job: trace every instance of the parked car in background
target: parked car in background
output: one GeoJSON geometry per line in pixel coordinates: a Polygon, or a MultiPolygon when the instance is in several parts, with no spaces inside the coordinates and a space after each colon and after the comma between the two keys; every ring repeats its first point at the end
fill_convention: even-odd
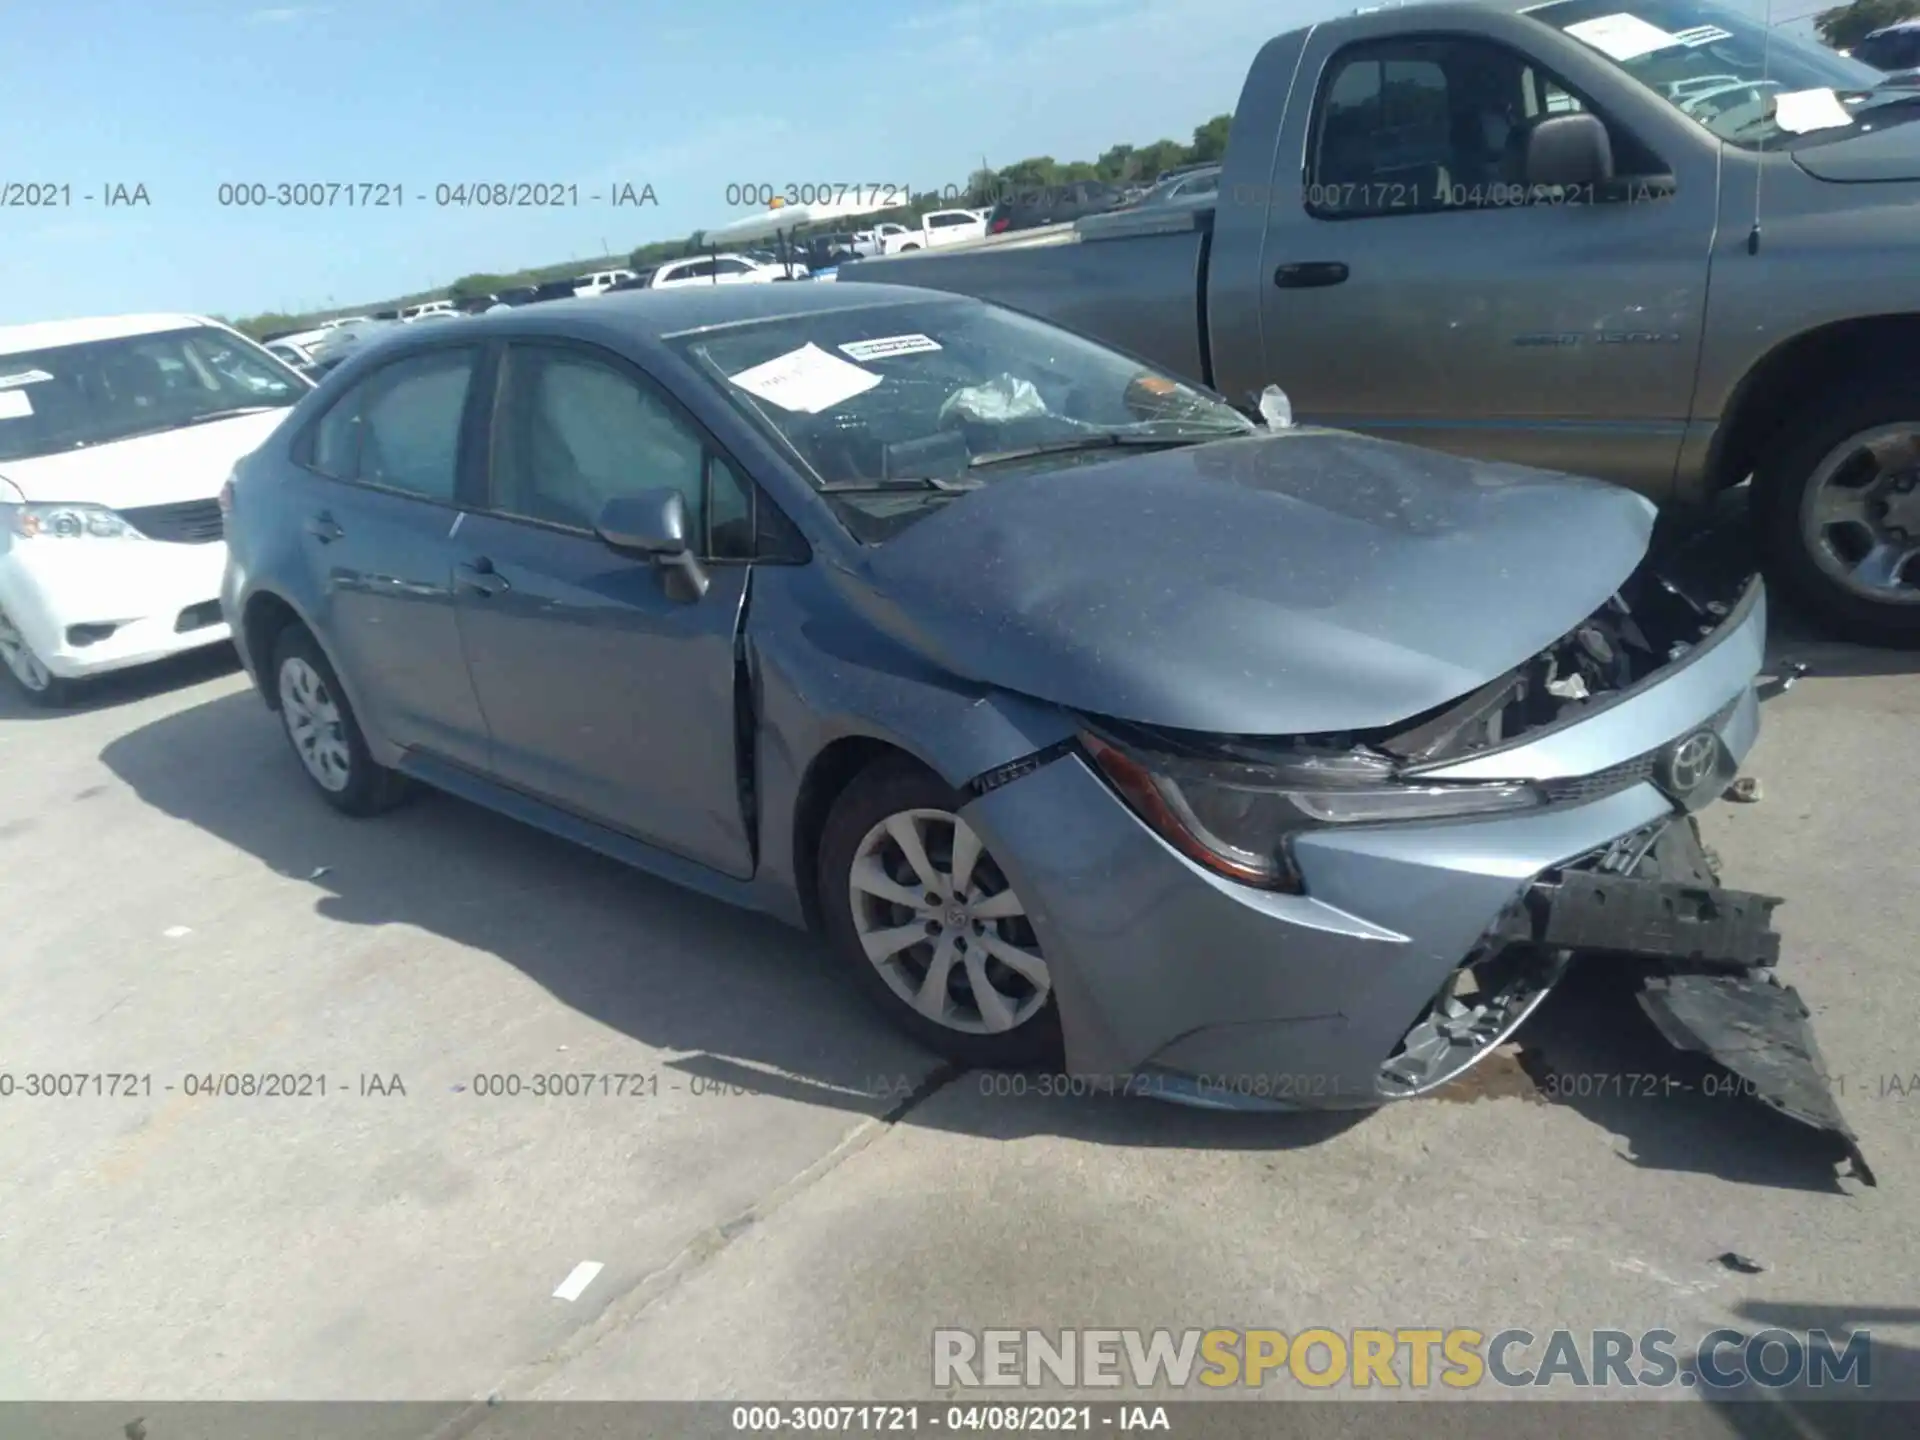
{"type": "Polygon", "coordinates": [[[266,342],[264,348],[291,367],[304,373],[311,369],[314,359],[313,354],[300,344],[289,338],[266,342]]]}
{"type": "Polygon", "coordinates": [[[988,221],[980,212],[964,209],[946,209],[927,212],[922,217],[918,226],[887,237],[883,243],[882,253],[894,254],[921,249],[931,249],[963,240],[978,238],[988,233],[988,221]]]}
{"type": "Polygon", "coordinates": [[[1839,636],[1920,648],[1920,197],[1920,104],[1868,66],[1737,11],[1689,0],[1559,0],[1518,12],[1503,4],[1417,5],[1338,17],[1270,40],[1254,59],[1233,116],[1217,207],[1087,218],[1035,243],[856,262],[841,278],[910,283],[993,299],[1099,337],[1244,400],[1270,382],[1283,386],[1302,421],[1372,432],[1470,456],[1598,475],[1688,511],[1751,479],[1750,506],[1772,578],[1839,636]],[[1411,85],[1430,98],[1418,124],[1396,109],[1411,85]]]}
{"type": "Polygon", "coordinates": [[[350,315],[331,318],[320,322],[321,328],[333,328],[364,323],[374,317],[361,315],[350,315]]]}
{"type": "MultiPolygon", "coordinates": [[[[985,226],[987,233],[1000,234],[1071,221],[1110,210],[1120,203],[1121,193],[1116,187],[1100,181],[1080,181],[1067,184],[1015,190],[1002,197],[991,210],[985,226]]],[[[891,253],[901,253],[898,247],[891,253]]]]}
{"type": "Polygon", "coordinates": [[[317,380],[360,352],[388,338],[409,333],[411,328],[396,320],[369,320],[339,329],[337,339],[314,347],[310,376],[317,380]]]}
{"type": "Polygon", "coordinates": [[[1898,72],[1920,70],[1920,19],[1910,19],[1875,30],[1853,46],[1848,53],[1853,58],[1884,72],[1898,72]]]}
{"type": "Polygon", "coordinates": [[[869,229],[853,233],[850,249],[856,256],[871,256],[883,253],[885,242],[891,237],[909,234],[907,226],[893,222],[882,222],[869,229]]]}
{"type": "Polygon", "coordinates": [[[1858,1148],[1830,1094],[1798,995],[1773,980],[1772,898],[1723,889],[1694,827],[1756,740],[1767,609],[1760,582],[1648,559],[1655,507],[1626,489],[1347,434],[1259,427],[1205,388],[1038,320],[963,297],[847,284],[697,288],[480,319],[456,332],[412,333],[334,377],[236,474],[224,606],[248,667],[315,798],[352,816],[385,809],[418,779],[717,897],[817,930],[852,983],[908,1034],[963,1066],[1129,1077],[1125,1091],[1224,1107],[1370,1107],[1433,1091],[1497,1051],[1588,950],[1637,988],[1672,1043],[1722,1056],[1763,1095],[1858,1148]]]}
{"type": "Polygon", "coordinates": [[[217,321],[190,315],[160,313],[0,327],[0,671],[29,702],[48,707],[66,704],[82,679],[228,639],[217,599],[225,555],[219,494],[236,461],[260,443],[313,385],[268,350],[217,321]]]}
{"type": "Polygon", "coordinates": [[[635,272],[630,269],[621,268],[593,273],[579,278],[574,289],[574,295],[583,297],[604,294],[622,280],[633,278],[635,272]]]}
{"type": "Polygon", "coordinates": [[[532,303],[538,292],[538,287],[533,285],[520,285],[505,288],[495,296],[496,303],[512,307],[532,303]]]}
{"type": "Polygon", "coordinates": [[[694,285],[760,284],[788,278],[790,268],[794,278],[803,278],[810,272],[807,266],[797,262],[789,266],[759,262],[742,253],[724,252],[720,254],[667,262],[656,268],[647,288],[654,289],[676,288],[694,285]]]}
{"type": "Polygon", "coordinates": [[[569,277],[541,282],[533,288],[533,293],[529,300],[523,303],[544,303],[555,300],[575,298],[579,281],[575,278],[569,277]]]}
{"type": "Polygon", "coordinates": [[[412,323],[422,319],[440,315],[452,316],[459,313],[452,301],[443,299],[425,302],[402,308],[398,317],[404,323],[412,323]]]}
{"type": "Polygon", "coordinates": [[[1221,167],[1214,165],[1194,169],[1157,184],[1133,201],[1123,201],[1119,208],[1137,209],[1167,205],[1206,203],[1214,200],[1218,195],[1221,167]]]}

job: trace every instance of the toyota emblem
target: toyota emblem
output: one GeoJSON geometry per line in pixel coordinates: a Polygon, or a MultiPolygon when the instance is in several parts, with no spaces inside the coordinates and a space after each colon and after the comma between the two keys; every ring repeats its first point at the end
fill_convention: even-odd
{"type": "Polygon", "coordinates": [[[1666,758],[1664,766],[1667,788],[1676,795],[1685,795],[1696,789],[1713,775],[1719,757],[1719,742],[1712,730],[1700,730],[1689,735],[1675,744],[1666,758]]]}

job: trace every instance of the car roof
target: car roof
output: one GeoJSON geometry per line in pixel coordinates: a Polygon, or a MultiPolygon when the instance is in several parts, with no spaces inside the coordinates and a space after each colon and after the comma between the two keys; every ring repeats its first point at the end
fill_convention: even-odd
{"type": "Polygon", "coordinates": [[[0,327],[0,355],[22,353],[44,349],[211,325],[217,323],[201,316],[179,313],[152,313],[39,322],[0,327]]]}
{"type": "Polygon", "coordinates": [[[1869,40],[1890,34],[1905,33],[1915,31],[1920,31],[1920,18],[1908,18],[1880,28],[1873,31],[1863,38],[1869,40]]]}
{"type": "MultiPolygon", "coordinates": [[[[918,287],[845,282],[820,286],[803,280],[788,283],[612,291],[599,296],[556,301],[544,306],[474,316],[457,332],[464,338],[552,335],[634,342],[650,347],[688,332],[747,321],[772,320],[917,301],[962,301],[963,297],[918,287]]],[[[444,343],[444,332],[435,330],[433,342],[422,336],[417,343],[444,343]]]]}

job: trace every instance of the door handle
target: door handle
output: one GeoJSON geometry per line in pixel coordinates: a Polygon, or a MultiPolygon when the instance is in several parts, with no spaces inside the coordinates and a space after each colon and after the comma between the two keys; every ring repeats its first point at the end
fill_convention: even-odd
{"type": "Polygon", "coordinates": [[[469,563],[456,564],[455,571],[457,584],[480,595],[490,596],[510,589],[509,582],[494,570],[492,562],[487,557],[480,557],[469,563]]]}
{"type": "Polygon", "coordinates": [[[1298,262],[1280,265],[1274,273],[1274,284],[1279,288],[1316,288],[1340,284],[1348,278],[1350,268],[1343,262],[1298,262]]]}
{"type": "Polygon", "coordinates": [[[322,511],[308,518],[304,527],[308,534],[323,544],[327,544],[343,537],[344,532],[328,511],[322,511]]]}

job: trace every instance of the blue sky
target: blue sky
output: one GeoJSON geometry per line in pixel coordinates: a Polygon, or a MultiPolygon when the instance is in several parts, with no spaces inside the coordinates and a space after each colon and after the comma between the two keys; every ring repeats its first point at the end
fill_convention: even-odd
{"type": "Polygon", "coordinates": [[[246,313],[352,305],[425,289],[474,271],[504,271],[627,249],[747,213],[724,203],[728,183],[960,184],[983,157],[996,167],[1036,153],[1087,159],[1112,142],[1187,136],[1206,117],[1230,109],[1257,44],[1299,23],[1355,8],[1341,0],[708,0],[693,4],[638,0],[331,0],[313,4],[202,0],[0,0],[0,180],[70,184],[70,209],[0,209],[0,323],[139,310],[246,313]],[[217,203],[222,182],[399,182],[406,198],[396,209],[232,209],[217,203]],[[436,208],[436,185],[495,180],[578,184],[580,207],[513,211],[436,208]],[[624,182],[653,185],[658,208],[614,209],[585,198],[624,182]],[[81,198],[114,183],[146,186],[149,206],[113,209],[81,198]]]}

